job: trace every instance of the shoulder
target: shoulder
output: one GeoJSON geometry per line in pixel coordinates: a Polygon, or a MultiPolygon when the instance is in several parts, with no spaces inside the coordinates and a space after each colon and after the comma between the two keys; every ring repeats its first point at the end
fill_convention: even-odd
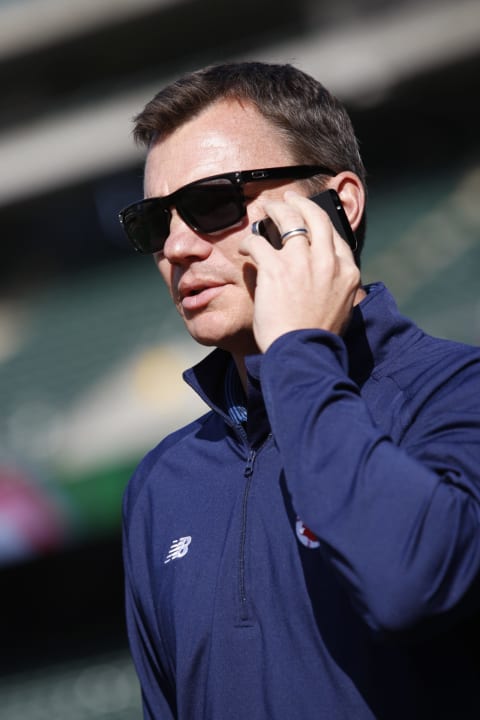
{"type": "Polygon", "coordinates": [[[377,406],[372,411],[384,419],[388,416],[388,432],[399,442],[418,443],[418,436],[437,437],[439,442],[445,443],[447,438],[455,434],[457,441],[466,442],[478,441],[480,428],[480,348],[422,334],[410,347],[403,348],[392,361],[375,379],[377,406]]]}
{"type": "Polygon", "coordinates": [[[414,393],[424,389],[435,387],[440,388],[447,384],[460,385],[467,382],[475,384],[480,382],[480,348],[432,336],[422,333],[410,347],[404,349],[397,357],[393,367],[391,375],[399,386],[414,393]]]}
{"type": "Polygon", "coordinates": [[[375,351],[372,372],[361,390],[376,420],[399,442],[407,430],[421,430],[444,421],[464,425],[467,418],[473,419],[477,434],[480,421],[480,407],[478,400],[480,393],[480,348],[428,334],[409,319],[399,313],[393,300],[385,288],[381,288],[370,296],[368,305],[362,314],[362,319],[368,326],[375,351]]]}
{"type": "Polygon", "coordinates": [[[180,458],[183,465],[187,466],[191,461],[191,453],[190,446],[199,436],[207,436],[214,432],[215,414],[211,410],[200,417],[163,438],[160,443],[147,453],[138,465],[125,490],[123,500],[123,507],[124,517],[130,515],[141,496],[150,492],[169,472],[168,468],[171,458],[176,463],[180,458]]]}

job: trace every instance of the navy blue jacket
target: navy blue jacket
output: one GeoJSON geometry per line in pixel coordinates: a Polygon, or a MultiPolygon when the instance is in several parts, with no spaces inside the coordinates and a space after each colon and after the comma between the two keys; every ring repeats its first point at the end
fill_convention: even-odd
{"type": "Polygon", "coordinates": [[[142,461],[125,494],[124,516],[127,619],[131,649],[143,691],[145,717],[158,720],[260,720],[475,719],[480,717],[480,624],[477,619],[480,600],[480,349],[430,337],[399,313],[388,291],[378,283],[356,309],[344,340],[322,330],[295,331],[278,338],[263,356],[249,357],[248,423],[235,426],[226,414],[224,376],[231,357],[218,349],[185,375],[187,380],[212,408],[206,415],[166,438],[142,461]]]}

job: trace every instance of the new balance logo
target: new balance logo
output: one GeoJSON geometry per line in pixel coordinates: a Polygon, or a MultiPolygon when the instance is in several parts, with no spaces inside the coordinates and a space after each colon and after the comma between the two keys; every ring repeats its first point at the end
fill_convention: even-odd
{"type": "Polygon", "coordinates": [[[164,565],[172,560],[181,558],[185,556],[188,552],[189,546],[192,540],[191,536],[187,536],[179,538],[173,541],[171,545],[168,553],[164,562],[164,565]]]}

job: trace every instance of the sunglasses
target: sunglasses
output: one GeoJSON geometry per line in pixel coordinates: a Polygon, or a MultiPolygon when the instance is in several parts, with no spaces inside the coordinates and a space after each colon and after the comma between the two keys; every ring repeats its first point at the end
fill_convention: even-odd
{"type": "Polygon", "coordinates": [[[211,234],[235,225],[246,216],[246,199],[244,193],[244,184],[269,181],[306,179],[318,174],[336,176],[335,172],[323,166],[311,165],[291,166],[232,172],[212,176],[195,181],[184,186],[167,196],[143,199],[128,206],[119,213],[119,218],[129,240],[137,251],[146,254],[162,251],[169,234],[172,214],[171,208],[175,207],[182,220],[194,231],[204,234],[211,234]]]}

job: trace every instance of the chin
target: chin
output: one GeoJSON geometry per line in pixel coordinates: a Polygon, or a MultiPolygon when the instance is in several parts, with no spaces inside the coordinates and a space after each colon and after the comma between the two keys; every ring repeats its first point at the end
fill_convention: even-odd
{"type": "Polygon", "coordinates": [[[210,327],[203,327],[199,324],[186,322],[186,328],[193,339],[198,343],[207,347],[221,347],[225,338],[225,333],[210,327]]]}
{"type": "Polygon", "coordinates": [[[187,329],[192,338],[198,343],[207,347],[217,347],[233,354],[247,355],[256,352],[256,346],[251,328],[246,329],[242,327],[214,327],[209,323],[208,327],[203,327],[198,323],[193,323],[185,322],[187,329]]]}

